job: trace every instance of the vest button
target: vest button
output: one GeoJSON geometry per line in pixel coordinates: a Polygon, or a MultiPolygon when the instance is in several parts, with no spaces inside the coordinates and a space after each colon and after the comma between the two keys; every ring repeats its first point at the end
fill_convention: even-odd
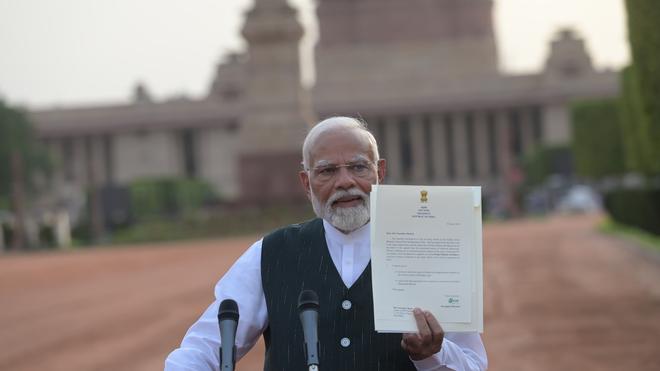
{"type": "Polygon", "coordinates": [[[340,340],[340,342],[341,346],[345,348],[349,347],[351,342],[349,338],[345,337],[340,340]]]}
{"type": "Polygon", "coordinates": [[[344,300],[341,305],[343,309],[347,310],[351,309],[352,305],[351,301],[347,300],[344,300]]]}

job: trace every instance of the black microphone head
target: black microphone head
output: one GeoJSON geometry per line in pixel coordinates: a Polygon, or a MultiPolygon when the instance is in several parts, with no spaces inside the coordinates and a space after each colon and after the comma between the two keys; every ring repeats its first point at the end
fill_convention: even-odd
{"type": "Polygon", "coordinates": [[[237,321],[239,317],[238,306],[235,300],[229,299],[224,299],[220,304],[218,314],[218,319],[221,320],[228,319],[232,319],[237,321]]]}
{"type": "Polygon", "coordinates": [[[303,290],[299,296],[298,303],[298,307],[299,311],[301,311],[309,309],[313,309],[318,310],[319,306],[319,302],[318,295],[314,291],[310,290],[303,290]]]}

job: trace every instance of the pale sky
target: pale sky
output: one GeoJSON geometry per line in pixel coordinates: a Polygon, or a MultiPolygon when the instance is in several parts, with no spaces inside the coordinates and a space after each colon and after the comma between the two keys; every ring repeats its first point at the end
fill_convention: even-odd
{"type": "MultiPolygon", "coordinates": [[[[0,0],[0,96],[11,103],[37,108],[128,101],[136,81],[143,81],[157,100],[183,94],[192,97],[206,95],[216,65],[227,52],[246,47],[240,35],[244,14],[254,0],[0,0]]],[[[495,0],[495,24],[502,71],[518,73],[538,71],[542,68],[548,49],[548,43],[559,28],[572,27],[584,38],[597,68],[619,68],[628,63],[629,59],[623,0],[495,0]]],[[[312,30],[306,44],[308,52],[315,36],[311,0],[288,0],[300,9],[303,23],[312,30]]]]}

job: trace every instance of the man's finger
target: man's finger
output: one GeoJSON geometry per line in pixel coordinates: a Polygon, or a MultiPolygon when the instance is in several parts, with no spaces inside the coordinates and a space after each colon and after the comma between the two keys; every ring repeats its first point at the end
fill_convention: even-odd
{"type": "Polygon", "coordinates": [[[433,334],[443,334],[444,336],[444,331],[442,327],[437,320],[430,311],[425,311],[424,315],[425,315],[426,322],[427,322],[433,334]]]}
{"type": "Polygon", "coordinates": [[[418,308],[414,308],[413,312],[416,322],[419,334],[423,342],[432,341],[432,334],[431,329],[428,324],[424,312],[418,308]]]}

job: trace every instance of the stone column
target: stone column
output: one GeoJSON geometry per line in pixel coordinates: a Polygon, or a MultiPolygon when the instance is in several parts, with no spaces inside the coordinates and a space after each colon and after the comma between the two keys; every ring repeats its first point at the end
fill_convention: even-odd
{"type": "Polygon", "coordinates": [[[397,184],[401,182],[401,156],[399,142],[399,136],[397,122],[396,118],[392,117],[388,117],[383,120],[385,126],[386,138],[386,143],[387,175],[387,183],[392,184],[397,184]]]}
{"type": "Polygon", "coordinates": [[[412,175],[411,179],[414,184],[426,184],[426,160],[426,143],[423,130],[423,121],[421,116],[416,115],[409,118],[411,134],[410,132],[412,157],[412,175]]]}
{"type": "Polygon", "coordinates": [[[95,137],[85,137],[84,143],[86,172],[85,181],[89,196],[87,200],[89,203],[90,233],[92,237],[93,243],[98,243],[102,240],[104,233],[103,207],[101,197],[97,171],[98,172],[96,156],[97,151],[95,144],[95,137]]]}
{"type": "Polygon", "coordinates": [[[567,105],[563,103],[553,103],[542,107],[542,115],[543,129],[542,136],[546,145],[558,145],[570,143],[571,134],[570,121],[570,113],[567,105]]]}
{"type": "Polygon", "coordinates": [[[487,124],[485,114],[482,112],[475,112],[474,116],[475,154],[477,169],[477,181],[482,184],[490,178],[489,167],[489,159],[490,153],[489,153],[487,124]]]}
{"type": "Polygon", "coordinates": [[[108,134],[101,138],[101,144],[100,149],[102,154],[99,156],[101,164],[101,168],[103,173],[104,184],[109,185],[114,184],[116,177],[116,162],[114,146],[114,135],[108,134]]]}
{"type": "Polygon", "coordinates": [[[453,129],[454,157],[456,173],[456,179],[454,183],[461,185],[465,183],[469,179],[468,158],[467,138],[466,127],[465,113],[461,112],[453,115],[453,129]]]}
{"type": "Polygon", "coordinates": [[[513,158],[512,153],[510,133],[510,128],[508,118],[508,113],[505,111],[498,111],[495,115],[495,127],[497,138],[496,147],[497,145],[498,166],[500,170],[499,178],[502,182],[506,182],[506,175],[511,167],[513,158]]]}
{"type": "Polygon", "coordinates": [[[57,247],[64,248],[71,246],[71,231],[69,213],[65,210],[59,210],[54,214],[54,219],[53,226],[55,237],[57,247]]]}
{"type": "Polygon", "coordinates": [[[523,155],[529,155],[533,151],[535,147],[532,124],[533,124],[532,111],[530,108],[526,107],[521,109],[520,110],[520,116],[521,133],[522,151],[523,155]]]}
{"type": "Polygon", "coordinates": [[[73,155],[72,154],[73,159],[72,161],[74,166],[73,170],[75,179],[74,183],[82,189],[84,190],[86,183],[87,163],[85,151],[85,137],[76,137],[72,139],[73,155]]]}
{"type": "Polygon", "coordinates": [[[532,135],[534,139],[535,146],[541,146],[543,142],[543,126],[542,108],[536,105],[531,108],[531,114],[530,112],[532,123],[532,135]]]}
{"type": "Polygon", "coordinates": [[[435,184],[445,184],[448,180],[447,158],[446,153],[447,149],[446,144],[445,129],[443,115],[433,115],[431,118],[431,131],[433,147],[434,165],[434,173],[435,177],[432,182],[435,184]]]}
{"type": "Polygon", "coordinates": [[[509,121],[508,112],[504,111],[498,111],[496,115],[497,149],[498,159],[498,163],[500,170],[499,182],[500,186],[502,205],[511,215],[516,215],[518,210],[515,202],[514,191],[514,177],[513,170],[514,162],[511,145],[511,135],[509,121]]]}
{"type": "Polygon", "coordinates": [[[386,138],[387,136],[385,132],[386,128],[386,124],[383,118],[380,117],[376,118],[372,118],[371,121],[367,121],[369,124],[369,130],[374,136],[378,144],[379,150],[379,157],[387,160],[387,143],[386,138]]]}

